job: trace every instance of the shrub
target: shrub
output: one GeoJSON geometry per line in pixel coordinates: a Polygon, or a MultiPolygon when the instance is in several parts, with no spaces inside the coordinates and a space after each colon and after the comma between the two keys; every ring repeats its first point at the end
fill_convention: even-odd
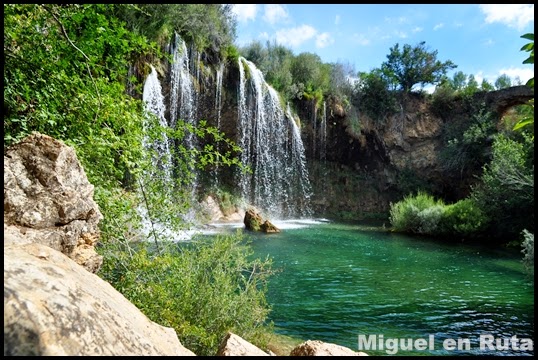
{"type": "Polygon", "coordinates": [[[439,230],[439,224],[444,214],[445,206],[441,205],[434,205],[419,212],[418,215],[419,225],[417,231],[420,234],[431,235],[436,234],[439,230]]]}
{"type": "Polygon", "coordinates": [[[198,355],[215,355],[219,344],[229,330],[261,347],[266,346],[264,338],[267,329],[264,325],[269,309],[265,296],[267,280],[271,273],[271,260],[251,259],[252,251],[239,231],[236,235],[218,236],[210,241],[200,239],[181,245],[173,243],[159,244],[165,251],[155,252],[148,243],[138,243],[138,248],[127,251],[113,251],[115,258],[106,255],[100,275],[108,281],[154,322],[174,328],[182,344],[198,355]]]}
{"type": "Polygon", "coordinates": [[[441,200],[435,200],[434,197],[424,192],[419,191],[415,196],[410,195],[395,204],[391,204],[390,215],[390,221],[392,226],[395,231],[408,232],[422,234],[433,234],[437,226],[444,204],[441,200]]]}
{"type": "Polygon", "coordinates": [[[522,248],[523,246],[522,252],[524,255],[523,262],[525,267],[530,274],[534,275],[534,234],[529,232],[528,230],[524,229],[522,232],[524,239],[522,243],[522,248]]]}
{"type": "Polygon", "coordinates": [[[476,202],[472,198],[467,198],[454,203],[456,204],[447,205],[443,217],[441,227],[441,232],[449,236],[456,235],[461,237],[466,236],[473,236],[485,229],[488,222],[488,219],[485,213],[481,210],[476,202]]]}

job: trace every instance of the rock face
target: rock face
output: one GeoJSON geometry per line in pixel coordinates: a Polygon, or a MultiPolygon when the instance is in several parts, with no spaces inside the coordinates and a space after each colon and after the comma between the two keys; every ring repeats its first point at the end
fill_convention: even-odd
{"type": "Polygon", "coordinates": [[[97,272],[102,263],[102,257],[95,252],[94,246],[99,238],[98,222],[103,218],[93,198],[94,186],[90,184],[73,148],[67,146],[62,142],[45,135],[34,133],[8,149],[4,156],[4,232],[24,235],[21,241],[27,243],[34,242],[46,245],[65,254],[91,272],[97,272]]]}
{"type": "Polygon", "coordinates": [[[271,356],[267,353],[266,353],[254,345],[235,334],[229,332],[222,342],[218,349],[217,356],[271,356]]]}
{"type": "Polygon", "coordinates": [[[245,212],[244,223],[247,230],[254,231],[259,231],[267,233],[277,233],[281,231],[278,228],[268,220],[263,220],[260,214],[255,211],[252,207],[245,212]]]}
{"type": "Polygon", "coordinates": [[[47,246],[35,243],[20,245],[21,241],[10,234],[4,232],[4,355],[64,355],[68,356],[101,355],[195,355],[181,345],[174,330],[153,323],[122,295],[109,284],[97,276],[88,272],[65,255],[47,246]]]}
{"type": "Polygon", "coordinates": [[[301,344],[296,347],[291,351],[290,356],[369,356],[363,352],[356,352],[348,348],[338,345],[330,343],[326,343],[318,340],[309,340],[301,344]]]}

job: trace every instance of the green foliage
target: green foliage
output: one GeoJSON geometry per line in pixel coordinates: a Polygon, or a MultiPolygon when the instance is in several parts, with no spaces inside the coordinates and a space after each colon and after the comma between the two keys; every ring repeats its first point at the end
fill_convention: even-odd
{"type": "Polygon", "coordinates": [[[104,255],[104,263],[99,274],[119,290],[145,314],[152,320],[158,323],[175,329],[182,344],[199,355],[215,355],[221,341],[229,330],[261,347],[265,346],[266,319],[269,309],[265,296],[268,277],[273,273],[271,260],[252,259],[252,249],[240,231],[236,235],[218,236],[213,240],[197,240],[184,244],[162,243],[163,251],[157,253],[144,243],[138,244],[136,249],[126,249],[119,251],[110,245],[100,250],[104,255]]]}
{"type": "Polygon", "coordinates": [[[522,232],[524,239],[522,243],[522,248],[523,246],[522,253],[524,254],[523,263],[528,272],[532,275],[534,275],[534,234],[529,232],[528,230],[524,229],[522,232]]]}
{"type": "Polygon", "coordinates": [[[227,216],[235,212],[237,208],[240,204],[241,198],[237,197],[233,195],[229,192],[221,189],[218,189],[216,195],[218,200],[219,206],[224,215],[227,216]]]}
{"type": "Polygon", "coordinates": [[[365,112],[370,118],[379,123],[385,122],[387,117],[391,115],[397,111],[397,103],[396,98],[393,92],[389,91],[389,82],[387,79],[379,69],[375,69],[368,73],[359,73],[359,79],[356,91],[352,100],[353,105],[360,110],[365,112]]]}
{"type": "Polygon", "coordinates": [[[117,12],[117,16],[124,20],[128,25],[128,29],[137,34],[144,34],[150,41],[154,41],[162,45],[167,44],[175,31],[186,41],[194,43],[198,51],[206,51],[217,56],[226,48],[233,44],[236,36],[236,21],[231,10],[231,4],[137,4],[135,5],[125,5],[117,12]]]}
{"type": "Polygon", "coordinates": [[[501,74],[496,80],[494,84],[496,90],[499,90],[511,87],[512,86],[512,82],[509,76],[505,74],[501,74]]]}
{"type": "Polygon", "coordinates": [[[401,88],[405,92],[410,92],[415,84],[419,84],[423,85],[428,84],[437,84],[442,80],[447,71],[457,67],[453,62],[449,60],[444,62],[437,60],[437,55],[438,51],[429,51],[426,46],[424,40],[413,47],[407,44],[400,50],[398,43],[390,49],[390,53],[387,56],[387,60],[382,64],[381,69],[384,75],[401,88]]]}
{"type": "MultiPolygon", "coordinates": [[[[534,33],[526,33],[520,37],[531,41],[523,46],[520,50],[525,51],[530,53],[529,57],[523,61],[523,64],[534,64],[534,33]]],[[[532,109],[532,115],[527,117],[523,118],[514,125],[514,130],[519,130],[530,127],[534,128],[534,99],[531,99],[527,105],[532,109]]],[[[527,81],[526,85],[534,89],[534,77],[533,77],[527,81]]]]}
{"type": "Polygon", "coordinates": [[[420,176],[420,172],[411,168],[407,167],[400,170],[397,175],[397,188],[400,193],[404,195],[407,194],[421,192],[432,192],[432,184],[428,181],[420,176]]]}
{"type": "Polygon", "coordinates": [[[437,200],[432,196],[424,192],[420,191],[415,195],[410,195],[405,197],[401,201],[391,204],[390,213],[390,221],[394,231],[422,234],[431,234],[436,227],[441,218],[444,205],[443,200],[437,200]]]}
{"type": "Polygon", "coordinates": [[[236,46],[232,45],[229,45],[223,49],[222,57],[223,59],[227,59],[229,63],[231,63],[236,64],[240,56],[239,51],[236,46]]]}
{"type": "Polygon", "coordinates": [[[471,198],[465,198],[453,204],[447,205],[444,211],[442,220],[438,231],[449,236],[454,235],[462,238],[468,236],[481,233],[486,227],[489,220],[485,213],[480,208],[476,202],[471,198]]]}
{"type": "Polygon", "coordinates": [[[456,71],[458,72],[454,73],[452,82],[452,86],[454,90],[461,90],[466,86],[467,80],[467,76],[461,71],[456,71]]]}
{"type": "Polygon", "coordinates": [[[116,186],[122,183],[129,169],[141,152],[142,114],[140,103],[127,96],[124,85],[130,60],[135,54],[144,52],[150,49],[144,40],[126,31],[121,22],[110,15],[115,5],[21,5],[4,5],[5,36],[4,107],[4,146],[9,145],[34,131],[52,136],[74,146],[91,182],[96,185],[116,186]]]}
{"type": "Polygon", "coordinates": [[[329,93],[341,99],[351,99],[353,95],[355,85],[354,84],[352,79],[356,78],[356,73],[352,64],[346,63],[337,62],[337,63],[330,64],[330,86],[329,93]]]}
{"type": "MultiPolygon", "coordinates": [[[[528,33],[521,36],[521,38],[525,39],[530,41],[530,42],[524,45],[520,50],[521,51],[529,52],[529,57],[523,61],[523,64],[534,64],[534,33],[528,33]]],[[[534,77],[533,77],[525,84],[528,86],[534,88],[534,77]]]]}
{"type": "Polygon", "coordinates": [[[488,222],[488,217],[479,207],[477,203],[472,199],[464,199],[452,204],[446,205],[441,199],[437,200],[432,196],[424,192],[419,192],[414,196],[406,196],[403,200],[391,205],[390,214],[390,220],[394,231],[427,235],[442,236],[446,238],[458,239],[466,237],[472,237],[481,234],[488,222]]]}
{"type": "Polygon", "coordinates": [[[437,86],[433,94],[430,108],[433,113],[443,119],[447,120],[450,114],[454,107],[455,91],[449,84],[442,84],[444,85],[437,86]]]}
{"type": "Polygon", "coordinates": [[[471,117],[470,121],[459,127],[455,124],[447,124],[444,129],[445,133],[446,145],[441,151],[439,155],[444,170],[448,172],[455,172],[463,174],[466,171],[474,172],[476,169],[480,169],[489,159],[489,151],[491,139],[496,130],[493,118],[491,113],[486,111],[484,105],[471,117]]]}
{"type": "Polygon", "coordinates": [[[141,87],[134,76],[128,77],[129,67],[135,62],[141,72],[146,66],[141,59],[160,59],[160,49],[144,37],[151,28],[167,42],[176,27],[196,24],[205,16],[201,32],[190,35],[199,39],[198,45],[205,46],[218,27],[211,20],[224,14],[219,4],[172,5],[173,13],[159,13],[160,5],[65,4],[4,4],[4,146],[8,146],[34,131],[55,137],[74,147],[90,181],[95,187],[94,197],[104,217],[100,224],[101,235],[99,251],[106,257],[101,274],[159,324],[174,326],[184,337],[183,344],[190,344],[202,354],[213,351],[227,330],[234,330],[259,343],[258,335],[268,310],[264,295],[268,261],[250,260],[248,249],[239,245],[239,237],[177,249],[167,243],[172,234],[189,226],[185,216],[193,207],[191,184],[194,169],[204,169],[214,163],[227,166],[240,165],[236,155],[240,148],[202,120],[196,127],[178,120],[176,129],[163,128],[156,117],[145,114],[143,102],[128,94],[126,84],[132,82],[136,90],[141,87]],[[181,145],[186,136],[196,137],[205,144],[202,148],[193,150],[181,145]],[[169,157],[163,156],[154,144],[175,143],[169,157]],[[181,9],[201,12],[194,18],[186,13],[175,17],[181,9]],[[154,249],[149,251],[148,239],[154,249]]]}
{"type": "Polygon", "coordinates": [[[480,88],[480,90],[488,92],[491,91],[495,90],[494,86],[491,84],[485,79],[483,79],[480,88]]]}
{"type": "Polygon", "coordinates": [[[489,217],[496,220],[491,224],[490,231],[498,236],[508,236],[516,238],[524,228],[533,231],[534,225],[534,143],[530,136],[523,136],[520,140],[512,139],[500,133],[495,138],[492,149],[493,155],[491,162],[485,165],[480,184],[472,188],[472,196],[489,217]]]}

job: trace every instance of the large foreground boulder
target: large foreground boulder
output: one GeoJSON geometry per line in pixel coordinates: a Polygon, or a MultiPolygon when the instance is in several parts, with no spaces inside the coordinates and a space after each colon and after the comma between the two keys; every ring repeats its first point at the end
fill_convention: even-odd
{"type": "Polygon", "coordinates": [[[102,263],[102,257],[95,252],[94,246],[99,238],[98,222],[103,218],[93,198],[94,187],[88,180],[85,172],[78,160],[74,149],[55,139],[42,134],[35,133],[8,148],[4,156],[4,232],[12,234],[26,243],[40,243],[62,252],[91,272],[97,272],[102,263]]]}
{"type": "Polygon", "coordinates": [[[291,351],[290,356],[369,356],[363,352],[357,352],[350,349],[346,347],[335,344],[323,342],[318,340],[309,340],[301,344],[296,347],[291,351]]]}
{"type": "Polygon", "coordinates": [[[174,329],[161,326],[151,321],[135,306],[109,284],[96,275],[88,272],[65,255],[47,246],[36,243],[18,245],[22,242],[4,231],[4,355],[56,355],[73,356],[98,355],[196,355],[181,345],[174,329]]]}

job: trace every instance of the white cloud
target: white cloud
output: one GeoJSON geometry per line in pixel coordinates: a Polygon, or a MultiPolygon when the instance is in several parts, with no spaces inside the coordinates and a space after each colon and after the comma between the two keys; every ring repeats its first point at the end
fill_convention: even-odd
{"type": "Polygon", "coordinates": [[[429,84],[425,85],[422,89],[424,91],[429,94],[433,94],[436,88],[436,86],[431,84],[429,84]]]}
{"type": "Polygon", "coordinates": [[[334,24],[337,25],[341,24],[340,23],[340,19],[341,21],[340,15],[336,15],[335,18],[334,24]]]}
{"type": "Polygon", "coordinates": [[[423,28],[419,27],[414,27],[416,28],[412,29],[412,32],[415,33],[422,32],[423,30],[423,28]]]}
{"type": "Polygon", "coordinates": [[[385,16],[384,21],[388,23],[401,25],[408,24],[410,23],[410,19],[407,18],[403,16],[401,16],[396,18],[390,17],[386,17],[385,16]]]}
{"type": "Polygon", "coordinates": [[[530,78],[534,77],[534,69],[526,68],[520,68],[510,67],[512,68],[505,69],[501,69],[498,74],[497,77],[491,82],[493,83],[500,75],[505,74],[510,77],[510,78],[513,82],[518,76],[524,85],[530,78]]]}
{"type": "Polygon", "coordinates": [[[265,21],[271,24],[274,24],[282,20],[287,18],[289,15],[285,8],[282,6],[278,4],[267,4],[264,8],[265,10],[263,18],[265,21]]]}
{"type": "Polygon", "coordinates": [[[442,23],[438,23],[440,24],[436,24],[433,29],[435,31],[436,31],[444,27],[444,24],[442,23]]]}
{"type": "Polygon", "coordinates": [[[492,39],[488,39],[486,40],[482,43],[486,46],[491,46],[495,43],[494,42],[492,39]]]}
{"type": "Polygon", "coordinates": [[[401,31],[395,31],[395,35],[396,37],[404,39],[408,37],[408,36],[405,32],[401,31]]]}
{"type": "Polygon", "coordinates": [[[479,6],[481,10],[486,16],[485,22],[488,23],[500,22],[510,27],[517,28],[520,32],[528,24],[534,22],[534,4],[483,4],[479,6]]]}
{"type": "Polygon", "coordinates": [[[370,40],[364,35],[362,34],[354,33],[352,36],[352,41],[360,45],[361,45],[365,46],[370,44],[370,40]]]}
{"type": "Polygon", "coordinates": [[[483,72],[484,71],[480,71],[476,74],[474,74],[474,77],[478,84],[481,85],[483,81],[484,80],[488,81],[491,84],[493,84],[493,82],[488,80],[485,76],[483,72]]]}
{"type": "Polygon", "coordinates": [[[304,42],[312,38],[316,35],[316,29],[311,26],[307,25],[301,25],[301,26],[294,28],[283,29],[276,32],[276,40],[279,44],[287,46],[296,47],[300,45],[304,42]]]}
{"type": "Polygon", "coordinates": [[[232,11],[236,16],[237,20],[240,22],[246,22],[249,20],[254,20],[256,16],[257,9],[257,5],[255,4],[233,4],[232,11]]]}
{"type": "Polygon", "coordinates": [[[334,43],[334,39],[331,37],[329,33],[326,32],[318,35],[317,34],[316,41],[316,47],[321,48],[323,48],[329,45],[334,43]]]}
{"type": "Polygon", "coordinates": [[[270,37],[268,33],[267,32],[263,32],[259,34],[258,37],[259,38],[266,40],[268,40],[270,37]]]}

